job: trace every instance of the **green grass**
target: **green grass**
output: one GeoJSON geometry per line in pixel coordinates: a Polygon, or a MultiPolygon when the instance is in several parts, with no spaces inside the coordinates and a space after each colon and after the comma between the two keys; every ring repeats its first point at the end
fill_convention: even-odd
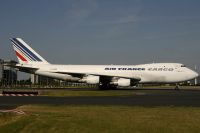
{"type": "Polygon", "coordinates": [[[4,125],[13,121],[17,120],[17,119],[21,117],[15,115],[12,113],[0,113],[0,126],[4,125]]]}
{"type": "Polygon", "coordinates": [[[93,91],[89,90],[91,91],[83,90],[73,90],[75,91],[71,90],[52,90],[48,91],[42,91],[41,90],[40,95],[47,96],[62,96],[60,97],[65,96],[125,96],[136,95],[137,93],[138,92],[134,92],[133,90],[128,91],[130,90],[120,91],[122,90],[115,90],[99,91],[101,90],[97,91],[95,90],[93,91]]]}
{"type": "Polygon", "coordinates": [[[68,132],[73,133],[73,132],[90,133],[98,132],[102,133],[111,133],[109,132],[120,133],[134,133],[132,132],[141,133],[198,133],[200,130],[200,108],[186,107],[137,107],[115,106],[48,106],[43,105],[33,106],[30,105],[17,108],[26,112],[26,115],[6,114],[0,114],[0,132],[5,133],[15,132],[26,133],[30,132],[31,133],[64,133],[68,132]]]}
{"type": "MultiPolygon", "coordinates": [[[[85,90],[85,88],[83,88],[83,90],[79,88],[79,90],[76,90],[77,88],[67,90],[66,88],[62,90],[63,89],[55,89],[49,90],[44,88],[44,90],[40,89],[39,91],[40,95],[45,96],[59,96],[57,97],[70,96],[68,97],[73,96],[125,96],[138,95],[142,95],[146,92],[145,91],[139,92],[135,90],[134,90],[134,88],[127,88],[125,90],[121,89],[111,90],[96,90],[98,89],[90,90],[85,90]]],[[[147,86],[143,87],[141,89],[146,89],[147,91],[150,87],[152,90],[152,88],[156,90],[157,89],[172,89],[172,90],[176,87],[170,86],[147,86]]],[[[196,90],[200,89],[200,87],[198,86],[192,86],[188,87],[184,86],[180,86],[180,89],[196,89],[196,90]]],[[[25,88],[27,89],[18,89],[19,90],[24,90],[28,91],[32,90],[33,91],[37,91],[37,89],[30,89],[25,88]]],[[[141,88],[139,88],[135,88],[136,90],[141,88]]],[[[0,90],[0,94],[1,92],[3,90],[0,90]]],[[[8,89],[11,90],[13,90],[12,89],[8,89]]],[[[15,90],[17,90],[17,89],[13,89],[15,90]]]]}

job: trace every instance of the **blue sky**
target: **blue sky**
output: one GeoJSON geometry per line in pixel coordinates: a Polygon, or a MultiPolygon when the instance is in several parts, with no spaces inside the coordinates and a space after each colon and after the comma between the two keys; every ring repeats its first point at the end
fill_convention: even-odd
{"type": "Polygon", "coordinates": [[[0,0],[0,48],[0,58],[7,59],[15,59],[9,38],[14,37],[21,37],[35,49],[47,60],[52,63],[67,64],[136,64],[156,62],[178,62],[183,63],[193,68],[195,64],[200,66],[200,14],[200,0],[112,0],[31,0],[19,0],[15,1],[7,0],[0,0]]]}

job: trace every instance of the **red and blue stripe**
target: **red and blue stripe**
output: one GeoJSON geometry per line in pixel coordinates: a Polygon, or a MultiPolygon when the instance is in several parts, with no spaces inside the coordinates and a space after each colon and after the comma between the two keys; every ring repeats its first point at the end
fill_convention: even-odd
{"type": "Polygon", "coordinates": [[[42,60],[36,55],[25,46],[16,38],[12,38],[11,40],[13,44],[13,46],[23,54],[22,56],[19,52],[15,51],[18,58],[19,58],[23,61],[27,61],[28,58],[30,61],[36,61],[41,62],[42,60]]]}

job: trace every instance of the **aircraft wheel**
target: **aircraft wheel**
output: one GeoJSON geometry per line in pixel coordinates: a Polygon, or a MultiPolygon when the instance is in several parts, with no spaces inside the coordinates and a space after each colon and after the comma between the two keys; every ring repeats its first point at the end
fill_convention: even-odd
{"type": "Polygon", "coordinates": [[[179,85],[176,85],[175,90],[180,90],[179,85]]]}
{"type": "Polygon", "coordinates": [[[116,86],[113,86],[109,84],[101,84],[100,86],[99,84],[99,89],[103,90],[107,90],[116,89],[116,86]]]}

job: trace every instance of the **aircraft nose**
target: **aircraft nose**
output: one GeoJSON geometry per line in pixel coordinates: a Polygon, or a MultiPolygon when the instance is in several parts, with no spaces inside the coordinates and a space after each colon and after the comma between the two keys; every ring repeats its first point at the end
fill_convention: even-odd
{"type": "Polygon", "coordinates": [[[197,72],[193,71],[192,72],[192,77],[197,78],[199,75],[197,72]]]}
{"type": "Polygon", "coordinates": [[[194,72],[195,79],[197,77],[199,77],[199,74],[196,72],[194,72]]]}

